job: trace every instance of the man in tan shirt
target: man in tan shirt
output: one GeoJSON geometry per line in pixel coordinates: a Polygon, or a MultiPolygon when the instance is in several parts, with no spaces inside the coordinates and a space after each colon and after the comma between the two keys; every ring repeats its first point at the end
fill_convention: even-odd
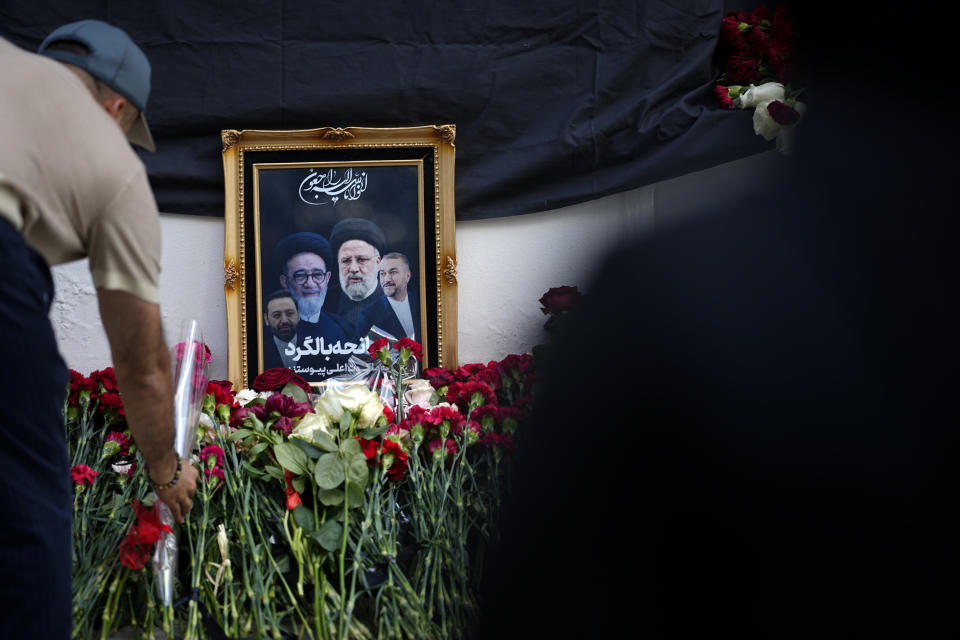
{"type": "Polygon", "coordinates": [[[150,63],[125,32],[98,21],[86,20],[56,29],[40,46],[40,55],[29,54],[0,38],[0,285],[0,327],[5,353],[0,371],[0,387],[10,393],[29,388],[31,398],[0,402],[0,560],[0,599],[9,615],[0,616],[0,637],[68,638],[71,632],[71,485],[61,410],[68,376],[47,315],[53,294],[49,266],[88,256],[102,316],[131,431],[149,469],[150,481],[179,522],[190,508],[198,470],[175,454],[170,356],[163,338],[159,308],[160,232],[158,214],[144,168],[125,138],[152,150],[153,144],[144,116],[150,85],[150,63]]]}

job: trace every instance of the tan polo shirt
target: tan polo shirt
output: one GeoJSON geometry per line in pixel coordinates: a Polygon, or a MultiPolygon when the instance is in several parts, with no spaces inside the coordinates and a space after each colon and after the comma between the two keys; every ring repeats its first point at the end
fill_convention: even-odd
{"type": "Polygon", "coordinates": [[[161,252],[161,235],[158,211],[143,166],[114,120],[95,102],[79,78],[61,63],[27,52],[0,38],[0,184],[5,185],[4,209],[9,213],[11,196],[18,199],[22,233],[27,243],[53,265],[88,257],[94,284],[99,288],[123,290],[150,302],[159,303],[158,283],[161,252]]]}

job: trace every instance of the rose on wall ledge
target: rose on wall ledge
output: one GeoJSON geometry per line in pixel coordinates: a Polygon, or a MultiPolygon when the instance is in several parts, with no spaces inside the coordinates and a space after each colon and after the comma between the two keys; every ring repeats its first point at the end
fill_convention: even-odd
{"type": "Polygon", "coordinates": [[[763,5],[750,12],[732,11],[721,20],[718,54],[723,71],[714,88],[714,95],[723,108],[754,108],[753,124],[755,134],[769,141],[776,140],[776,149],[785,155],[792,151],[795,128],[802,118],[807,106],[796,98],[803,92],[790,84],[794,71],[794,42],[792,25],[786,17],[786,8],[780,4],[771,19],[763,5]]]}

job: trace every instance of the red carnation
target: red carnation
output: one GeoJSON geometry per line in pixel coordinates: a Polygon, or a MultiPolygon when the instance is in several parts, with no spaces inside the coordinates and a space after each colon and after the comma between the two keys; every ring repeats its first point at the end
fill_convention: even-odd
{"type": "Polygon", "coordinates": [[[81,465],[76,465],[71,468],[71,476],[74,483],[81,486],[85,484],[93,484],[98,472],[86,465],[80,464],[81,465]]]}
{"type": "Polygon", "coordinates": [[[130,440],[122,433],[115,431],[110,431],[105,438],[105,443],[115,442],[117,446],[117,451],[120,455],[125,456],[129,454],[130,440]]]}
{"type": "Polygon", "coordinates": [[[785,103],[778,100],[774,100],[767,105],[767,110],[771,117],[780,125],[793,125],[800,119],[800,115],[798,111],[785,103]]]}
{"type": "Polygon", "coordinates": [[[720,103],[723,108],[729,109],[733,108],[733,101],[729,96],[729,90],[726,86],[720,85],[716,85],[714,88],[714,95],[720,103]]]}
{"type": "Polygon", "coordinates": [[[311,393],[312,389],[309,384],[305,380],[288,368],[271,368],[260,374],[253,382],[252,388],[257,391],[280,391],[288,383],[292,383],[297,385],[307,393],[311,393]]]}
{"type": "Polygon", "coordinates": [[[472,363],[470,364],[462,365],[453,371],[453,375],[456,380],[464,381],[469,379],[477,372],[486,368],[485,365],[478,363],[472,363]]]}
{"type": "Polygon", "coordinates": [[[544,314],[554,315],[570,311],[577,307],[581,301],[582,297],[576,286],[563,286],[551,288],[539,299],[544,314]]]}
{"type": "Polygon", "coordinates": [[[126,567],[132,570],[138,570],[145,566],[151,555],[151,550],[149,546],[135,543],[128,537],[121,541],[119,549],[120,562],[126,567]]]}
{"type": "Polygon", "coordinates": [[[759,61],[755,58],[748,55],[738,54],[730,56],[727,60],[725,67],[726,73],[730,80],[735,84],[741,84],[743,85],[752,83],[760,78],[759,67],[759,61]]]}
{"type": "Polygon", "coordinates": [[[437,389],[450,384],[454,381],[454,375],[444,368],[438,367],[424,369],[423,374],[433,387],[437,389]]]}
{"type": "Polygon", "coordinates": [[[383,408],[383,414],[389,424],[393,424],[395,421],[395,414],[391,407],[384,403],[383,408]]]}
{"type": "Polygon", "coordinates": [[[422,361],[422,349],[419,343],[407,337],[403,337],[395,342],[394,347],[399,350],[408,349],[410,350],[412,356],[416,358],[417,360],[422,361]]]}
{"type": "Polygon", "coordinates": [[[99,399],[99,411],[102,413],[109,409],[115,409],[117,416],[125,416],[125,412],[122,399],[118,392],[105,392],[100,394],[99,399]]]}
{"type": "Polygon", "coordinates": [[[409,456],[399,443],[392,440],[385,440],[383,447],[383,452],[382,456],[386,460],[385,464],[389,464],[387,471],[387,475],[390,480],[394,482],[400,481],[406,472],[408,463],[409,456]],[[390,459],[392,455],[392,462],[390,459]]]}
{"type": "Polygon", "coordinates": [[[99,371],[95,371],[91,374],[91,378],[102,391],[111,392],[119,392],[116,376],[113,367],[108,367],[99,371]]]}
{"type": "Polygon", "coordinates": [[[741,52],[746,52],[748,47],[742,36],[742,33],[739,27],[740,21],[735,15],[731,14],[722,19],[721,24],[720,38],[722,42],[731,48],[741,52]]]}
{"type": "Polygon", "coordinates": [[[375,460],[379,447],[379,443],[374,440],[370,440],[359,436],[355,436],[359,443],[367,459],[368,464],[375,464],[375,460]]]}
{"type": "Polygon", "coordinates": [[[215,406],[227,405],[232,407],[234,403],[234,396],[231,391],[232,383],[226,380],[226,387],[219,381],[211,381],[207,383],[206,393],[214,396],[215,406]]]}
{"type": "Polygon", "coordinates": [[[459,451],[459,447],[453,439],[448,438],[443,442],[438,438],[428,443],[428,449],[431,455],[444,455],[438,452],[445,449],[445,457],[448,461],[459,451]]]}
{"type": "Polygon", "coordinates": [[[378,355],[381,350],[389,348],[389,340],[386,338],[379,338],[371,344],[368,351],[372,359],[377,359],[380,357],[378,355]]]}
{"type": "Polygon", "coordinates": [[[474,380],[466,382],[458,382],[454,383],[448,388],[447,397],[448,402],[456,404],[461,407],[469,407],[474,408],[483,404],[496,404],[496,397],[492,388],[487,384],[483,382],[474,380]]]}

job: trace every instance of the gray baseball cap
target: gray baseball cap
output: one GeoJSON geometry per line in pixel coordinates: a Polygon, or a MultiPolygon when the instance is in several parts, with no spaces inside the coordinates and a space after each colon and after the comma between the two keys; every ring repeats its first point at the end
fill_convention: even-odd
{"type": "Polygon", "coordinates": [[[98,20],[87,19],[61,26],[48,35],[41,44],[38,53],[56,60],[75,65],[129,100],[139,111],[139,115],[126,135],[131,142],[151,151],[155,151],[155,145],[146,122],[145,111],[150,92],[151,66],[144,52],[123,30],[98,20]],[[51,44],[64,41],[78,43],[87,49],[87,55],[63,50],[49,50],[51,44]]]}

